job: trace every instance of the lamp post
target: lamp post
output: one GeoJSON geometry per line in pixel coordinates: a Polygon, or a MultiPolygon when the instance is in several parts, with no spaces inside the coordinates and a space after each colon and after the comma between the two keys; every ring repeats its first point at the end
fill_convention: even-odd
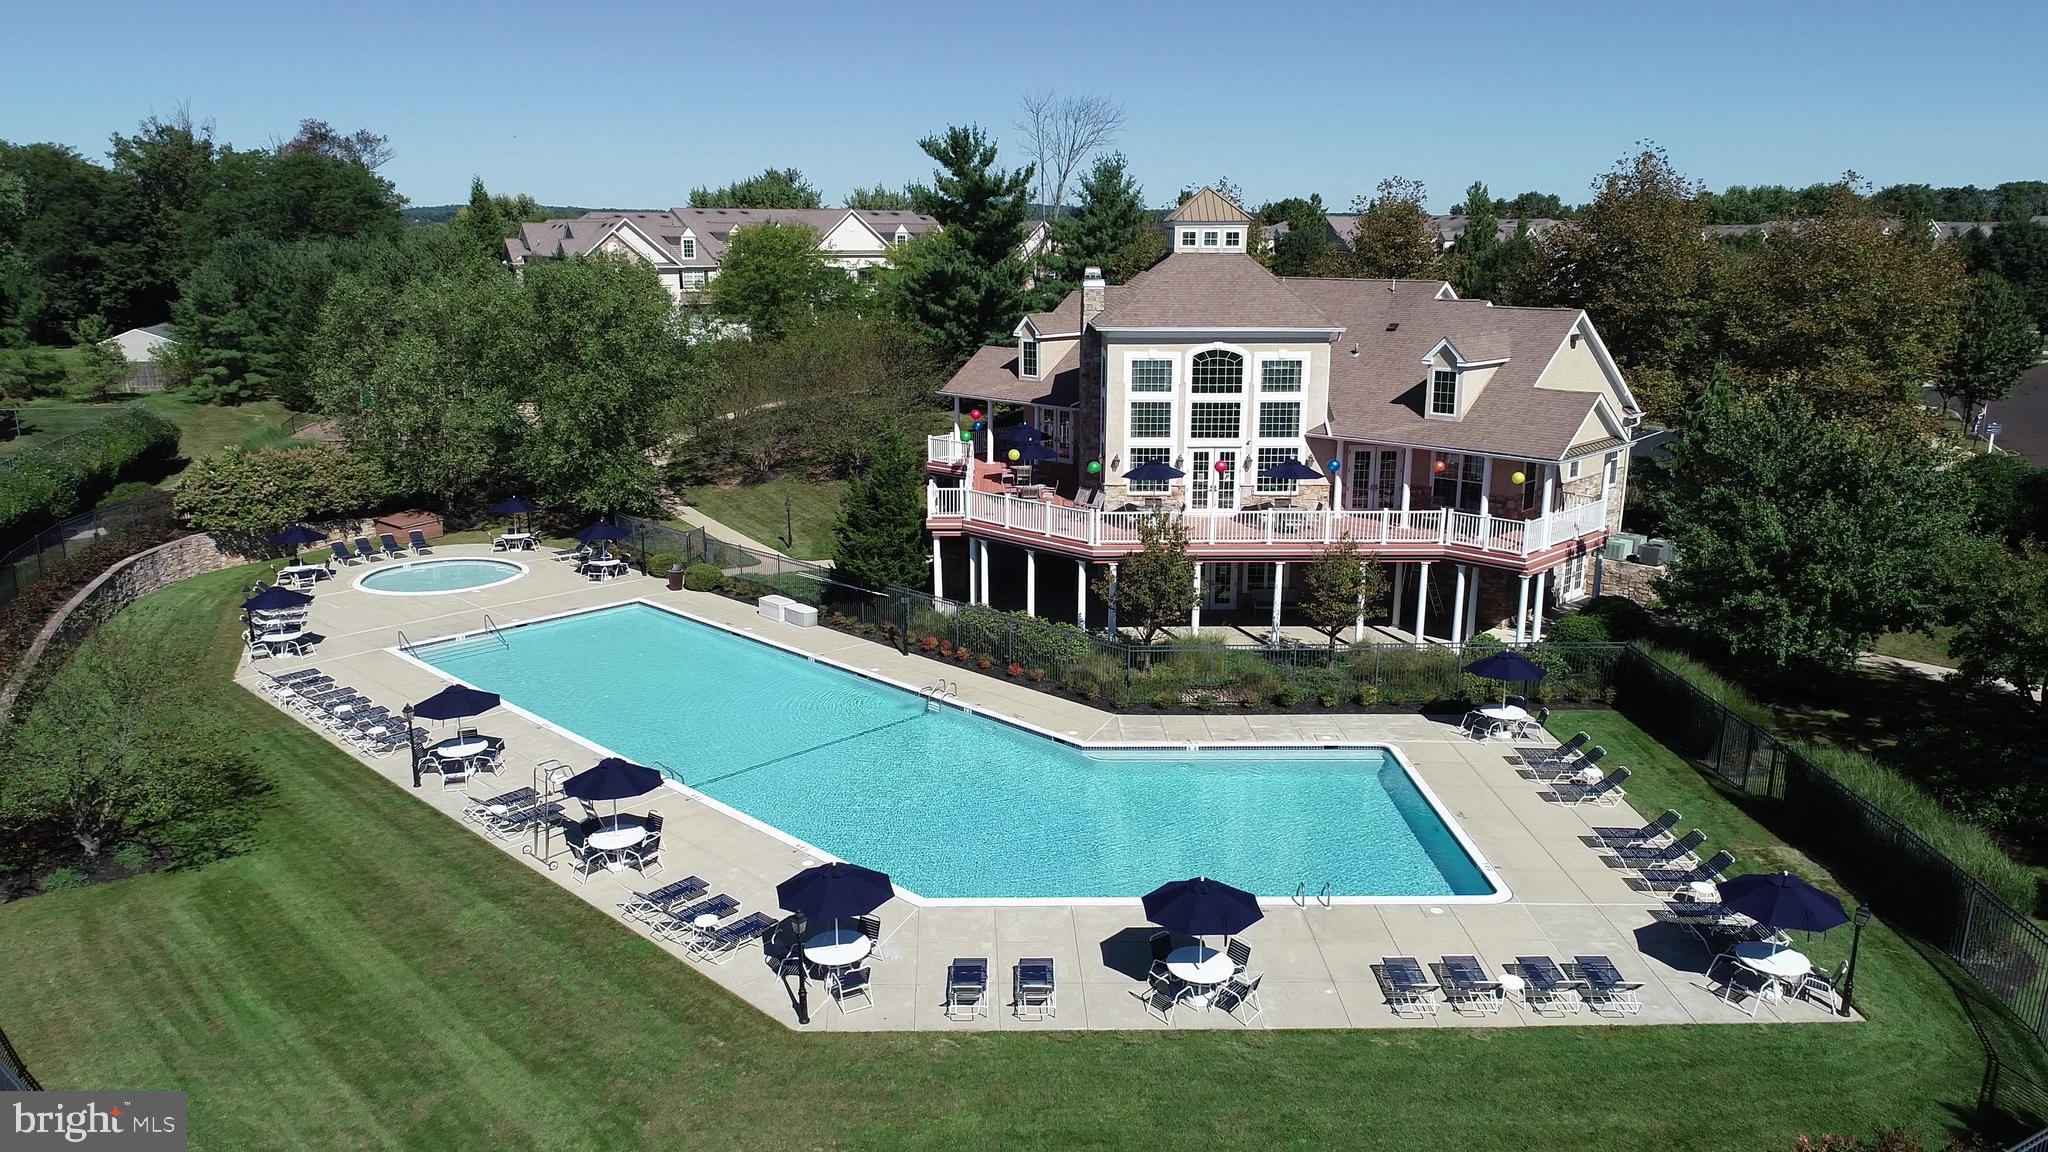
{"type": "Polygon", "coordinates": [[[413,785],[417,790],[421,785],[421,770],[418,744],[413,734],[413,723],[414,712],[412,704],[406,704],[402,710],[406,738],[410,756],[413,785]]]}
{"type": "Polygon", "coordinates": [[[1860,903],[1853,914],[1854,934],[1852,938],[1852,949],[1844,979],[1842,994],[1842,1016],[1850,1016],[1854,990],[1854,983],[1861,936],[1865,926],[1871,918],[1872,912],[1867,903],[1860,903]]]}
{"type": "Polygon", "coordinates": [[[807,992],[807,971],[803,951],[803,942],[807,935],[808,921],[804,913],[797,911],[787,921],[793,936],[792,947],[794,951],[799,979],[798,990],[797,1016],[799,1024],[806,1026],[809,1022],[807,992]]]}
{"type": "Polygon", "coordinates": [[[793,551],[793,502],[791,498],[785,498],[785,531],[783,542],[785,551],[793,551]]]}

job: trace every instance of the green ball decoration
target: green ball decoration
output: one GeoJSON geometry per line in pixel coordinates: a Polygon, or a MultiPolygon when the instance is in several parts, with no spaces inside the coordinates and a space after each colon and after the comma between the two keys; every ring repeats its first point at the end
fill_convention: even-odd
{"type": "Polygon", "coordinates": [[[1091,461],[1086,465],[1086,470],[1089,475],[1099,475],[1102,469],[1101,461],[1091,461]]]}
{"type": "Polygon", "coordinates": [[[959,433],[959,439],[963,442],[971,442],[973,438],[973,434],[971,430],[962,427],[959,433]]]}

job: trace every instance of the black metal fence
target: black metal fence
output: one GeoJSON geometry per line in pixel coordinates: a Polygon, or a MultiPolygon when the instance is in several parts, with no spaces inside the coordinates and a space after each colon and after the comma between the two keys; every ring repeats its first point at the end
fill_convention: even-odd
{"type": "Polygon", "coordinates": [[[62,560],[106,538],[158,523],[169,524],[172,515],[169,493],[154,491],[85,511],[47,529],[0,556],[0,604],[11,602],[21,591],[42,578],[46,571],[62,560]]]}
{"type": "Polygon", "coordinates": [[[29,1071],[4,1031],[0,1029],[0,1090],[13,1091],[42,1091],[41,1086],[29,1071]]]}

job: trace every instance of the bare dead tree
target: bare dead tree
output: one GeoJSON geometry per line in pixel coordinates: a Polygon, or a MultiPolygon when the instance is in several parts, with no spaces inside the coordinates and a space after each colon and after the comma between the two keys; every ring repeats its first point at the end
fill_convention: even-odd
{"type": "Polygon", "coordinates": [[[1037,198],[1052,219],[1057,219],[1070,183],[1085,161],[1111,144],[1126,122],[1125,108],[1109,98],[1091,94],[1065,95],[1051,89],[1024,94],[1023,115],[1016,123],[1036,168],[1037,198]]]}

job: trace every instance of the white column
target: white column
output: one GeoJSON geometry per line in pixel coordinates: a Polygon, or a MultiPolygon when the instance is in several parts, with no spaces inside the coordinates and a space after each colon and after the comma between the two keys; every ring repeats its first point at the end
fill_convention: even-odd
{"type": "Polygon", "coordinates": [[[1190,629],[1192,634],[1199,635],[1201,625],[1200,618],[1201,612],[1203,564],[1198,561],[1193,564],[1193,582],[1195,595],[1191,615],[1190,629]]]}
{"type": "Polygon", "coordinates": [[[1526,574],[1521,574],[1518,579],[1519,584],[1517,606],[1514,624],[1514,644],[1519,647],[1526,643],[1528,610],[1530,595],[1530,577],[1526,574]]]}
{"type": "Polygon", "coordinates": [[[1085,631],[1087,627],[1087,591],[1088,561],[1077,558],[1076,581],[1077,606],[1076,613],[1076,624],[1085,631]]]}
{"type": "Polygon", "coordinates": [[[1450,635],[1453,645],[1462,644],[1465,636],[1464,630],[1466,617],[1467,564],[1456,564],[1454,568],[1454,583],[1453,612],[1450,635]]]}
{"type": "Polygon", "coordinates": [[[1413,631],[1417,647],[1426,645],[1426,620],[1427,604],[1426,599],[1431,561],[1423,561],[1417,565],[1418,573],[1415,592],[1415,615],[1413,631]]]}
{"type": "Polygon", "coordinates": [[[1414,451],[1412,447],[1404,447],[1401,467],[1400,498],[1400,510],[1404,513],[1411,511],[1411,488],[1413,481],[1413,465],[1414,451]]]}
{"type": "Polygon", "coordinates": [[[990,571],[990,551],[988,542],[984,540],[980,543],[981,553],[981,559],[979,575],[980,579],[980,603],[987,605],[992,603],[990,595],[991,576],[990,571]]]}
{"type": "Polygon", "coordinates": [[[1542,639],[1543,617],[1544,604],[1549,577],[1548,571],[1537,574],[1536,580],[1533,613],[1530,629],[1530,643],[1540,643],[1542,639]]]}
{"type": "MultiPolygon", "coordinates": [[[[1366,601],[1362,591],[1358,599],[1357,612],[1354,624],[1353,643],[1362,642],[1365,623],[1365,615],[1366,601]]],[[[1367,564],[1362,562],[1360,566],[1362,580],[1366,576],[1367,564]]]]}
{"type": "Polygon", "coordinates": [[[988,406],[984,411],[984,429],[986,436],[986,461],[993,464],[996,459],[996,443],[994,402],[988,401],[988,406]]]}
{"type": "Polygon", "coordinates": [[[1495,461],[1491,456],[1484,456],[1483,463],[1479,517],[1479,541],[1482,550],[1490,545],[1490,490],[1495,461]]]}
{"type": "Polygon", "coordinates": [[[1399,608],[1404,595],[1406,578],[1407,564],[1397,563],[1393,567],[1392,589],[1390,599],[1390,615],[1389,628],[1399,630],[1399,608]]]}
{"type": "Polygon", "coordinates": [[[971,536],[965,536],[967,569],[966,574],[967,586],[965,594],[969,604],[975,603],[979,586],[978,582],[977,539],[971,536]]]}
{"type": "Polygon", "coordinates": [[[1036,580],[1036,549],[1026,548],[1026,592],[1025,615],[1036,616],[1035,596],[1036,580]]]}
{"type": "Polygon", "coordinates": [[[1541,503],[1539,511],[1540,515],[1548,515],[1552,509],[1554,492],[1558,468],[1556,464],[1545,464],[1541,503]]]}
{"type": "Polygon", "coordinates": [[[943,577],[942,538],[934,536],[932,543],[932,577],[933,595],[935,599],[944,599],[943,577]]]}
{"type": "Polygon", "coordinates": [[[1273,603],[1271,613],[1271,630],[1274,637],[1279,637],[1281,625],[1281,603],[1286,565],[1285,561],[1275,561],[1273,575],[1273,603]]]}
{"type": "Polygon", "coordinates": [[[1483,570],[1482,566],[1472,566],[1467,586],[1467,602],[1465,615],[1467,632],[1467,638],[1479,630],[1479,585],[1480,575],[1483,570]]]}

